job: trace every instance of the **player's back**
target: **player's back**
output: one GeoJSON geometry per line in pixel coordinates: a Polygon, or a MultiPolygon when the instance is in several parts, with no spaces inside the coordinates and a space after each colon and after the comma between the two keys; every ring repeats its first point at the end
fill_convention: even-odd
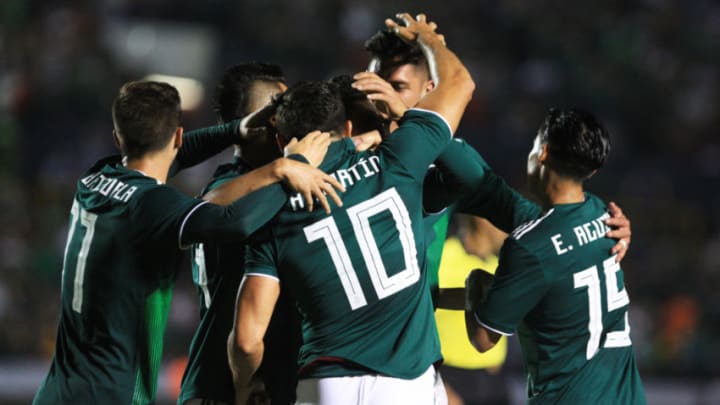
{"type": "Polygon", "coordinates": [[[529,375],[528,386],[530,403],[644,403],[644,395],[634,357],[627,315],[629,300],[624,284],[623,273],[615,257],[609,254],[614,242],[604,236],[608,230],[603,221],[608,217],[605,204],[595,196],[587,193],[584,203],[556,205],[542,217],[516,229],[508,240],[510,244],[532,253],[542,274],[544,294],[526,316],[518,330],[529,375]]]}
{"type": "Polygon", "coordinates": [[[197,204],[196,200],[172,201],[178,192],[141,173],[124,168],[117,157],[100,161],[79,181],[71,212],[62,279],[62,304],[55,355],[50,371],[35,399],[35,403],[148,403],[154,400],[164,330],[171,298],[171,289],[179,257],[178,234],[183,214],[197,204]]]}
{"type": "Polygon", "coordinates": [[[416,130],[430,132],[411,135],[402,126],[375,152],[355,153],[352,141],[347,139],[332,144],[320,168],[335,177],[347,187],[342,196],[344,207],[334,207],[331,216],[319,211],[308,213],[301,198],[295,195],[275,219],[267,234],[254,243],[246,262],[248,273],[263,272],[270,262],[278,269],[280,277],[298,303],[303,319],[303,346],[299,357],[303,377],[326,377],[378,373],[401,378],[414,378],[426,371],[431,364],[440,359],[439,347],[430,296],[426,284],[421,192],[424,172],[449,139],[448,127],[434,115],[426,112],[411,112],[406,115],[411,124],[418,123],[416,130]]]}

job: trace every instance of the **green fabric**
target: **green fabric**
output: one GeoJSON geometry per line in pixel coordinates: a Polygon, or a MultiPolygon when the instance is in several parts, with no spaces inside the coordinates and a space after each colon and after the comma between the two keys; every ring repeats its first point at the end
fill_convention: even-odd
{"type": "Polygon", "coordinates": [[[133,404],[153,403],[155,396],[157,375],[162,347],[162,341],[170,298],[171,280],[176,273],[181,255],[178,245],[180,228],[184,218],[200,201],[189,197],[140,173],[123,167],[118,156],[98,162],[79,182],[71,215],[62,280],[62,302],[55,353],[50,370],[34,401],[38,404],[53,403],[133,404]]]}
{"type": "Polygon", "coordinates": [[[627,320],[628,300],[623,280],[623,272],[610,253],[615,241],[604,236],[607,231],[603,221],[608,217],[605,204],[595,196],[587,194],[584,203],[557,205],[537,219],[518,227],[503,245],[494,281],[486,297],[476,310],[477,319],[487,327],[503,334],[509,334],[518,331],[528,378],[528,393],[531,403],[605,403],[644,404],[645,399],[630,340],[627,320]]]}
{"type": "Polygon", "coordinates": [[[350,139],[332,144],[320,168],[344,183],[347,191],[342,194],[343,208],[334,207],[330,216],[319,210],[307,213],[299,196],[291,197],[288,205],[251,244],[246,261],[246,275],[261,274],[280,278],[297,301],[303,318],[303,344],[299,359],[304,377],[315,377],[313,365],[330,359],[341,360],[347,367],[334,371],[338,376],[352,375],[354,366],[374,372],[401,378],[416,378],[441,357],[429,291],[427,287],[424,228],[421,203],[422,181],[429,165],[450,140],[448,125],[434,114],[412,110],[407,113],[398,130],[374,152],[356,153],[350,139]]]}
{"type": "Polygon", "coordinates": [[[437,307],[437,300],[439,292],[439,270],[444,244],[447,234],[450,218],[452,214],[452,209],[447,209],[439,213],[424,217],[425,236],[427,244],[427,249],[426,253],[427,259],[427,270],[428,286],[431,292],[434,307],[437,307]]]}

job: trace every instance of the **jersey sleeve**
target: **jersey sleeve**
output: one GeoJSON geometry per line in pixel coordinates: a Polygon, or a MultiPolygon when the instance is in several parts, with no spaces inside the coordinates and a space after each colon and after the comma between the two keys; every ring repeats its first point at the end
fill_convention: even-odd
{"type": "Polygon", "coordinates": [[[520,244],[515,239],[508,239],[501,250],[499,265],[496,271],[494,280],[484,299],[473,309],[477,321],[486,328],[506,336],[512,335],[528,312],[542,299],[548,289],[548,285],[537,257],[520,244]]]}
{"type": "Polygon", "coordinates": [[[436,213],[458,202],[465,194],[472,193],[479,183],[483,181],[486,168],[489,169],[474,148],[462,139],[454,138],[438,157],[433,166],[426,173],[423,190],[423,206],[426,213],[436,213]]]}
{"type": "Polygon", "coordinates": [[[258,233],[259,235],[253,237],[246,247],[245,262],[245,276],[261,276],[273,278],[279,281],[279,276],[276,263],[275,246],[276,241],[271,236],[271,226],[265,226],[258,233]]]}
{"type": "Polygon", "coordinates": [[[276,183],[255,191],[224,207],[206,202],[195,207],[186,217],[181,226],[178,236],[180,247],[184,248],[193,243],[204,242],[237,241],[245,239],[269,221],[277,214],[287,201],[288,197],[287,193],[280,184],[276,183]]]}
{"type": "Polygon", "coordinates": [[[131,212],[132,224],[137,225],[137,231],[139,240],[160,240],[177,241],[179,233],[187,216],[206,202],[199,199],[189,197],[173,187],[161,185],[147,191],[139,198],[134,200],[130,208],[131,212]]]}
{"type": "Polygon", "coordinates": [[[410,175],[418,181],[422,181],[429,166],[443,150],[449,142],[452,136],[449,124],[438,114],[428,110],[410,109],[405,114],[399,123],[399,127],[387,140],[383,141],[378,149],[378,153],[404,168],[410,175]]]}
{"type": "Polygon", "coordinates": [[[171,166],[168,176],[173,176],[182,170],[200,163],[216,155],[224,150],[228,147],[238,142],[239,138],[238,133],[239,120],[235,120],[225,124],[189,131],[183,135],[183,144],[171,166]]]}

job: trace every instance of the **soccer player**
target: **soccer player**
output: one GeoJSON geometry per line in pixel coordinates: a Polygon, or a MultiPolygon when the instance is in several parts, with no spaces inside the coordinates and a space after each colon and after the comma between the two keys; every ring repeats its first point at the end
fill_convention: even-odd
{"type": "MultiPolygon", "coordinates": [[[[436,161],[436,167],[430,168],[425,181],[424,202],[426,212],[425,223],[429,284],[435,305],[444,309],[463,309],[464,289],[439,288],[438,271],[451,215],[456,212],[486,217],[496,226],[507,233],[522,223],[534,218],[541,211],[538,206],[524,198],[493,172],[481,156],[469,145],[457,138],[436,161]],[[454,176],[462,178],[461,183],[447,184],[446,178],[454,176]]],[[[407,106],[413,106],[435,86],[429,67],[419,47],[399,40],[390,30],[381,30],[366,42],[366,49],[372,54],[368,72],[357,73],[355,86],[368,93],[368,97],[384,105],[389,117],[395,119],[402,116],[407,106]]],[[[619,240],[612,249],[620,261],[626,253],[630,240],[630,225],[620,208],[611,202],[610,207],[611,218],[607,218],[607,224],[612,227],[607,237],[619,240]]],[[[454,374],[445,379],[446,384],[464,384],[461,380],[454,381],[454,374]]]]}
{"type": "Polygon", "coordinates": [[[542,201],[543,213],[534,220],[515,229],[503,245],[496,275],[488,289],[482,273],[472,273],[468,280],[467,333],[474,346],[481,352],[493,347],[501,335],[510,335],[518,330],[527,376],[529,402],[534,404],[557,403],[570,404],[587,403],[644,404],[645,398],[633,351],[627,314],[629,301],[622,270],[615,256],[608,253],[614,242],[602,236],[608,231],[604,221],[608,216],[606,203],[584,190],[583,184],[603,165],[610,149],[608,133],[592,115],[584,111],[552,109],[539,129],[528,157],[528,177],[532,192],[542,201]]]}
{"type": "MultiPolygon", "coordinates": [[[[192,261],[193,279],[199,294],[201,319],[190,346],[187,367],[183,376],[180,394],[178,400],[178,405],[208,402],[230,404],[235,400],[231,374],[228,364],[226,342],[233,325],[234,303],[243,273],[245,246],[243,242],[231,243],[203,243],[194,245],[192,261]]],[[[297,355],[300,340],[299,323],[293,304],[282,293],[265,338],[267,350],[261,366],[261,373],[267,395],[274,404],[287,404],[294,402],[295,395],[297,355]]],[[[242,63],[226,70],[216,91],[215,110],[222,123],[229,123],[242,118],[270,103],[273,97],[287,89],[281,69],[277,66],[261,63],[242,63]]],[[[240,145],[236,146],[234,162],[219,166],[203,194],[207,193],[224,183],[279,157],[280,153],[273,133],[258,132],[252,137],[246,137],[240,145]]],[[[235,125],[228,125],[230,131],[236,131],[235,125]]]]}
{"type": "MultiPolygon", "coordinates": [[[[422,183],[427,167],[450,140],[475,86],[463,64],[443,44],[423,14],[416,19],[402,13],[403,27],[388,19],[385,23],[406,40],[418,42],[440,77],[439,86],[401,119],[399,129],[374,151],[356,153],[354,144],[348,138],[333,142],[320,168],[334,174],[348,189],[343,195],[343,208],[335,209],[331,217],[321,213],[304,214],[302,198],[294,198],[253,241],[246,262],[246,273],[238,294],[235,325],[228,341],[229,356],[236,389],[236,404],[244,404],[249,382],[263,354],[262,338],[280,288],[279,279],[297,301],[303,318],[303,345],[300,352],[301,384],[314,390],[301,389],[298,401],[325,404],[357,403],[380,404],[401,403],[434,404],[432,364],[441,358],[426,281],[421,199],[422,183]]],[[[339,95],[326,84],[315,82],[291,88],[282,96],[277,113],[278,132],[286,138],[309,128],[329,129],[339,137],[349,134],[352,123],[346,120],[339,95]]]]}
{"type": "MultiPolygon", "coordinates": [[[[122,154],[99,160],[79,181],[72,207],[62,275],[62,303],[55,352],[49,372],[34,399],[34,404],[148,404],[154,402],[163,337],[171,296],[171,289],[183,248],[194,242],[220,240],[241,240],[261,226],[277,212],[288,198],[288,193],[277,181],[285,180],[322,199],[324,192],[337,199],[332,186],[342,188],[334,179],[304,163],[281,159],[227,185],[219,194],[237,201],[225,207],[188,197],[164,183],[182,144],[183,129],[180,125],[180,100],[177,90],[168,84],[155,82],[129,82],[122,87],[112,107],[115,140],[122,154]]],[[[322,159],[328,138],[315,134],[308,137],[317,146],[304,150],[313,159],[322,159]]],[[[197,162],[190,152],[186,162],[197,162]]],[[[204,154],[209,148],[200,148],[204,154]]]]}

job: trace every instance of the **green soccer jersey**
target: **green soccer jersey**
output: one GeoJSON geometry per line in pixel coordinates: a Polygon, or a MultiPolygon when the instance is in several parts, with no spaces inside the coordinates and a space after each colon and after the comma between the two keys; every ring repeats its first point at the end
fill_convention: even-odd
{"type": "Polygon", "coordinates": [[[181,256],[181,246],[196,241],[222,239],[243,239],[271,218],[287,199],[287,194],[278,186],[265,188],[224,208],[192,198],[139,172],[123,167],[119,155],[100,161],[79,180],[71,212],[62,277],[62,302],[55,352],[49,372],[34,399],[34,404],[153,404],[157,386],[157,375],[162,353],[162,343],[171,297],[171,289],[181,256]],[[264,202],[262,213],[256,212],[247,225],[243,211],[260,203],[264,202]],[[267,204],[267,198],[280,199],[275,203],[267,204]]]}
{"type": "Polygon", "coordinates": [[[246,260],[246,274],[279,277],[297,302],[303,319],[303,344],[299,356],[302,378],[313,378],[377,373],[400,378],[416,378],[441,357],[430,296],[425,275],[426,264],[421,201],[422,182],[428,166],[448,142],[451,136],[447,123],[435,113],[414,109],[407,112],[396,131],[373,152],[356,153],[352,141],[348,139],[332,144],[320,168],[336,177],[348,190],[342,194],[343,207],[335,207],[330,216],[319,210],[307,213],[301,196],[291,197],[289,203],[251,245],[246,260]]]}
{"type": "Polygon", "coordinates": [[[530,404],[563,403],[644,404],[645,398],[633,352],[627,314],[629,299],[624,284],[622,271],[614,256],[609,254],[614,242],[604,236],[608,230],[603,221],[608,218],[605,203],[587,192],[583,203],[557,205],[535,220],[518,227],[505,242],[501,251],[499,265],[492,285],[485,299],[475,310],[476,319],[488,329],[504,335],[518,331],[528,378],[528,394],[530,404]]]}
{"type": "MultiPolygon", "coordinates": [[[[234,321],[234,305],[239,285],[244,273],[245,242],[227,243],[202,243],[194,245],[192,251],[192,273],[199,297],[200,309],[200,322],[190,345],[187,366],[183,375],[178,404],[194,398],[230,403],[234,402],[234,388],[227,356],[227,339],[234,321]]],[[[299,325],[294,314],[294,306],[286,300],[284,293],[276,308],[265,339],[266,353],[260,370],[267,390],[274,403],[288,404],[294,401],[294,388],[296,384],[297,353],[300,338],[299,325]]],[[[237,157],[233,163],[222,165],[218,168],[203,194],[251,170],[237,157]]]]}
{"type": "Polygon", "coordinates": [[[438,294],[438,271],[450,218],[454,212],[484,217],[497,227],[508,233],[521,224],[536,218],[540,212],[539,206],[523,197],[494,172],[477,151],[464,140],[455,138],[445,149],[425,176],[423,195],[424,210],[436,213],[426,215],[424,219],[427,245],[428,278],[434,304],[438,294]]]}

